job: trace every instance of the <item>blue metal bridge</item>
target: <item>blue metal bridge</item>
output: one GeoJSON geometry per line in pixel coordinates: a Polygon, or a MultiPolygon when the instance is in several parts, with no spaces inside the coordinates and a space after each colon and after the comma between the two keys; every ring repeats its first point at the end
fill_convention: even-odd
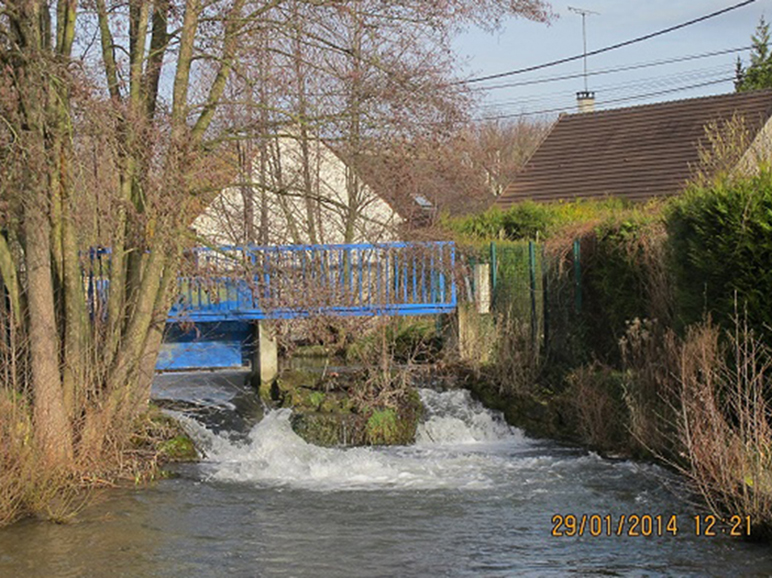
{"type": "MultiPolygon", "coordinates": [[[[451,242],[405,243],[308,245],[261,247],[257,246],[206,248],[200,247],[187,252],[178,280],[178,295],[168,314],[166,337],[157,365],[158,370],[248,366],[255,351],[255,322],[273,319],[295,319],[316,316],[389,316],[432,315],[452,312],[457,306],[457,291],[454,272],[456,263],[455,245],[451,242]]],[[[89,300],[95,311],[104,303],[109,287],[105,268],[109,266],[109,250],[92,251],[86,280],[89,300]]]]}
{"type": "Polygon", "coordinates": [[[457,294],[454,276],[455,246],[452,242],[406,243],[242,247],[198,248],[189,253],[188,260],[179,279],[178,297],[169,314],[169,323],[184,321],[199,322],[302,318],[317,315],[333,316],[428,315],[450,312],[456,308],[457,294]]]}

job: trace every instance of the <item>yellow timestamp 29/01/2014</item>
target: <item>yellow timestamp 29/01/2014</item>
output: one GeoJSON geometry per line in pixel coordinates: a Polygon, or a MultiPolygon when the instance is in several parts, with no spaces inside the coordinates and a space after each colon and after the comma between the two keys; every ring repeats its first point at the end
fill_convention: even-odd
{"type": "Polygon", "coordinates": [[[552,518],[552,528],[551,535],[555,537],[584,537],[622,536],[637,537],[674,536],[685,533],[704,537],[719,536],[747,537],[751,535],[751,516],[734,515],[724,518],[709,514],[681,517],[676,514],[661,515],[645,514],[597,514],[567,515],[555,514],[552,518]]]}

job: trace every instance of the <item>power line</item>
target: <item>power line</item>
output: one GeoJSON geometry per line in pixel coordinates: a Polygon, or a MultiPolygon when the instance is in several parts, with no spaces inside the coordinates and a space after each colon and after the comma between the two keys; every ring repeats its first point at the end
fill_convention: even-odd
{"type": "MultiPolygon", "coordinates": [[[[654,76],[613,84],[602,85],[596,89],[604,94],[646,87],[680,84],[691,81],[713,79],[726,76],[727,72],[727,66],[716,66],[663,75],[654,76]]],[[[493,108],[501,106],[515,106],[519,104],[524,105],[529,102],[538,101],[544,102],[545,95],[529,95],[524,97],[488,101],[479,104],[481,108],[493,108]]],[[[547,99],[555,95],[554,93],[546,96],[547,99]]]]}
{"type": "MultiPolygon", "coordinates": [[[[592,56],[614,50],[634,44],[681,29],[719,16],[756,2],[758,0],[744,0],[744,1],[732,6],[706,15],[662,30],[612,45],[586,53],[587,56],[592,56]]],[[[584,58],[585,54],[582,54],[574,56],[560,59],[542,64],[484,76],[458,81],[453,84],[469,84],[506,77],[542,69],[578,60],[584,58]]]]}
{"type": "MultiPolygon", "coordinates": [[[[604,75],[670,64],[735,53],[751,49],[752,45],[743,47],[728,49],[698,54],[646,62],[588,72],[588,76],[604,75]]],[[[567,80],[577,79],[582,77],[582,73],[571,74],[549,77],[545,77],[533,80],[505,83],[489,86],[481,87],[474,87],[474,90],[487,91],[500,89],[534,85],[567,80]]]]}
{"type": "MultiPolygon", "coordinates": [[[[596,107],[602,107],[606,105],[645,99],[699,88],[734,81],[735,77],[726,77],[721,79],[695,84],[688,86],[625,97],[607,100],[596,103],[596,107]]],[[[510,118],[551,114],[565,112],[566,107],[555,108],[519,113],[510,113],[476,118],[475,121],[485,121],[502,120],[510,118]]]]}

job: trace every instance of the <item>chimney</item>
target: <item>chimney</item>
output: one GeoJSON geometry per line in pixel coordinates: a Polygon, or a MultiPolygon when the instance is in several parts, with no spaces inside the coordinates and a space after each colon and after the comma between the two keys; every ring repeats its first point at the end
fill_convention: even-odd
{"type": "Polygon", "coordinates": [[[577,97],[578,113],[585,113],[594,112],[595,106],[595,93],[591,91],[582,91],[577,93],[577,97]]]}

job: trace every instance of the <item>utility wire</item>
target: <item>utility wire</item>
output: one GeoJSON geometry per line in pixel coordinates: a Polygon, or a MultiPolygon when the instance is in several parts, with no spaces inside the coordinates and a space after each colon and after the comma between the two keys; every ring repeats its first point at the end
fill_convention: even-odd
{"type": "MultiPolygon", "coordinates": [[[[726,76],[727,72],[727,66],[719,66],[699,69],[665,75],[648,77],[616,84],[610,84],[599,86],[595,90],[602,93],[616,92],[663,86],[669,86],[702,80],[714,79],[726,76]]],[[[484,102],[478,105],[482,108],[494,108],[500,106],[524,105],[529,102],[538,101],[544,102],[545,95],[532,95],[518,98],[514,98],[484,102]]],[[[555,96],[554,93],[546,97],[555,96]]]]}
{"type": "MultiPolygon", "coordinates": [[[[728,49],[698,54],[646,62],[623,66],[597,70],[588,72],[588,76],[604,75],[676,63],[735,53],[750,50],[752,46],[728,49]]],[[[485,91],[541,84],[566,80],[571,80],[583,77],[582,73],[571,74],[549,77],[545,77],[532,80],[505,83],[482,87],[483,86],[473,87],[474,90],[485,91]]]]}
{"type": "MultiPolygon", "coordinates": [[[[758,0],[744,0],[744,1],[732,6],[706,15],[662,30],[612,45],[586,53],[587,56],[592,56],[614,50],[634,44],[681,29],[719,16],[756,2],[758,0]]],[[[575,56],[564,58],[538,65],[513,70],[501,73],[494,74],[458,81],[453,84],[471,84],[515,75],[542,69],[578,60],[584,58],[585,54],[581,54],[575,56]]]]}
{"type": "MultiPolygon", "coordinates": [[[[611,104],[640,100],[673,93],[734,81],[734,77],[724,78],[688,86],[631,96],[612,99],[596,103],[596,106],[601,107],[611,104]]],[[[490,121],[549,114],[565,112],[566,107],[560,107],[535,111],[518,113],[510,113],[498,115],[481,117],[474,120],[479,121],[490,121]]]]}

